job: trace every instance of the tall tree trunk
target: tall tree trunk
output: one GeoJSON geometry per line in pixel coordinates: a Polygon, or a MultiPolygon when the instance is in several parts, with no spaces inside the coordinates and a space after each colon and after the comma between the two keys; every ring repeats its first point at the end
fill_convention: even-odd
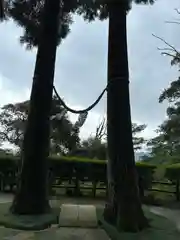
{"type": "Polygon", "coordinates": [[[132,130],[129,93],[129,74],[128,65],[126,24],[127,4],[117,3],[111,3],[109,6],[109,37],[108,60],[108,82],[109,84],[107,98],[107,130],[108,134],[109,178],[110,176],[109,186],[111,202],[105,210],[104,215],[106,217],[110,216],[116,222],[116,226],[126,231],[138,231],[148,226],[148,222],[143,213],[140,200],[134,154],[132,136],[132,130]]]}
{"type": "Polygon", "coordinates": [[[30,109],[28,117],[27,126],[24,137],[22,156],[22,165],[19,186],[10,210],[15,214],[42,214],[46,212],[50,209],[48,198],[47,169],[47,158],[49,154],[49,146],[50,124],[49,119],[52,102],[53,83],[54,75],[58,31],[59,25],[59,15],[60,5],[59,0],[45,0],[44,13],[42,20],[42,29],[40,42],[37,54],[32,88],[30,102],[30,109]]]}

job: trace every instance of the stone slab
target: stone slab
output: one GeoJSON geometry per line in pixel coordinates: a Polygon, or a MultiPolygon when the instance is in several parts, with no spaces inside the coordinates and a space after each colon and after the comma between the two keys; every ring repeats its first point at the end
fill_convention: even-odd
{"type": "Polygon", "coordinates": [[[78,226],[78,205],[70,204],[63,204],[62,203],[61,210],[59,218],[59,226],[64,227],[78,226]]]}
{"type": "Polygon", "coordinates": [[[97,221],[96,210],[95,206],[91,205],[79,205],[79,225],[82,227],[97,227],[98,225],[97,221]]]}
{"type": "Polygon", "coordinates": [[[82,205],[66,204],[62,204],[61,209],[59,220],[59,226],[62,227],[72,227],[91,228],[95,228],[98,226],[96,214],[96,210],[95,206],[91,205],[82,205]]]}

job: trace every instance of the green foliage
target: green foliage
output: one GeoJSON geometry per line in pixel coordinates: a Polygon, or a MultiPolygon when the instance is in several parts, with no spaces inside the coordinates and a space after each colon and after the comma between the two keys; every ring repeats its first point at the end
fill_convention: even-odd
{"type": "MultiPolygon", "coordinates": [[[[180,77],[177,77],[179,78],[175,81],[171,82],[170,87],[166,89],[164,89],[164,90],[161,94],[159,98],[159,102],[161,103],[165,100],[168,100],[169,102],[173,102],[180,98],[180,77]]],[[[180,60],[179,61],[180,63],[180,60]]]]}
{"type": "MultiPolygon", "coordinates": [[[[152,156],[154,161],[156,157],[158,161],[159,160],[166,161],[166,163],[175,163],[180,162],[180,157],[179,159],[180,153],[180,137],[179,139],[180,133],[179,125],[180,119],[180,77],[176,80],[171,82],[169,87],[164,89],[159,98],[159,102],[161,103],[166,100],[170,103],[170,107],[168,107],[166,112],[167,114],[167,119],[158,127],[157,132],[158,135],[149,142],[148,141],[148,146],[152,147],[152,156]]],[[[153,35],[164,43],[166,47],[160,49],[162,50],[162,54],[171,58],[171,65],[176,65],[179,69],[180,65],[180,52],[172,45],[162,38],[153,35]]],[[[175,9],[178,14],[180,14],[179,9],[175,9]]],[[[177,22],[168,22],[171,23],[179,23],[177,19],[177,22]]]]}
{"type": "MultiPolygon", "coordinates": [[[[107,183],[107,175],[106,170],[107,164],[107,160],[102,160],[85,158],[81,157],[59,157],[56,155],[49,157],[49,169],[52,174],[53,178],[60,177],[61,181],[66,181],[72,179],[73,177],[79,180],[87,180],[93,182],[102,182],[107,183]]],[[[14,179],[16,174],[17,175],[19,167],[21,163],[19,157],[9,156],[4,157],[0,159],[0,174],[7,176],[5,181],[8,181],[7,173],[10,172],[14,173],[14,179]]],[[[156,166],[155,165],[138,162],[136,165],[138,174],[143,181],[143,188],[146,189],[151,186],[152,177],[154,170],[156,166]]],[[[16,179],[13,180],[16,182],[16,179]]]]}
{"type": "Polygon", "coordinates": [[[160,181],[164,181],[165,180],[165,176],[167,164],[160,164],[160,166],[159,164],[155,170],[154,169],[153,180],[160,182],[160,181]]]}
{"type": "Polygon", "coordinates": [[[153,178],[153,175],[156,168],[156,165],[146,163],[142,162],[141,164],[141,162],[137,162],[136,165],[137,172],[140,178],[141,183],[140,184],[140,191],[142,187],[143,189],[144,190],[145,190],[151,187],[153,178]]]}
{"type": "Polygon", "coordinates": [[[90,159],[89,158],[77,157],[75,156],[74,158],[73,156],[71,157],[64,156],[60,157],[56,156],[53,156],[49,157],[50,161],[55,161],[62,162],[62,161],[66,162],[70,162],[74,163],[75,162],[86,163],[90,163],[99,164],[103,165],[107,163],[107,160],[90,159]]]}
{"type": "Polygon", "coordinates": [[[155,154],[154,152],[153,156],[148,157],[145,161],[142,161],[150,164],[154,164],[158,166],[172,164],[180,162],[180,155],[175,156],[177,155],[170,156],[166,154],[162,154],[158,152],[155,154]]]}
{"type": "Polygon", "coordinates": [[[173,180],[179,180],[180,178],[180,163],[176,163],[178,164],[173,164],[166,167],[166,171],[165,175],[168,179],[173,180]]]}
{"type": "MultiPolygon", "coordinates": [[[[6,7],[6,15],[14,20],[19,26],[23,27],[24,31],[23,35],[20,38],[20,42],[26,45],[27,49],[30,49],[35,46],[37,47],[39,43],[39,39],[41,31],[41,21],[45,0],[40,1],[38,0],[29,0],[23,1],[15,0],[6,7]]],[[[74,13],[75,13],[83,17],[84,20],[90,22],[96,20],[94,19],[104,20],[108,18],[108,4],[104,1],[95,1],[91,0],[87,1],[81,0],[72,0],[70,1],[60,0],[61,15],[59,17],[59,21],[61,25],[58,37],[57,38],[57,45],[61,44],[61,40],[66,38],[66,37],[70,31],[70,27],[73,22],[72,17],[74,13]]],[[[134,0],[135,3],[140,4],[153,4],[156,0],[134,0]]],[[[131,7],[131,1],[126,1],[128,11],[131,7]]]]}
{"type": "MultiPolygon", "coordinates": [[[[164,101],[164,100],[168,100],[169,102],[173,102],[177,100],[179,100],[180,96],[180,77],[178,77],[178,79],[174,81],[171,82],[169,87],[165,89],[164,89],[159,98],[159,101],[160,103],[164,101]]],[[[179,67],[177,68],[180,68],[180,51],[177,49],[172,45],[167,42],[163,39],[158,37],[167,47],[167,48],[162,49],[162,55],[163,55],[167,56],[171,58],[171,65],[175,65],[179,67]]],[[[169,22],[172,23],[180,24],[179,20],[175,21],[169,22]]],[[[175,9],[177,14],[180,15],[180,11],[177,9],[175,9]]]]}
{"type": "MultiPolygon", "coordinates": [[[[45,1],[30,1],[32,0],[22,1],[14,0],[8,9],[8,15],[19,25],[24,28],[24,32],[23,36],[20,37],[20,43],[25,44],[26,44],[27,49],[30,49],[35,46],[37,47],[39,44],[40,37],[41,31],[41,22],[44,6],[45,1]]],[[[60,43],[62,39],[66,38],[66,37],[70,31],[69,27],[72,23],[72,18],[70,14],[66,12],[62,12],[62,13],[59,17],[59,21],[61,24],[61,29],[57,38],[57,45],[60,44],[60,43]]]]}
{"type": "Polygon", "coordinates": [[[142,137],[136,135],[138,135],[144,131],[147,126],[148,125],[142,124],[139,125],[135,123],[132,123],[132,130],[133,140],[134,150],[139,150],[141,149],[143,144],[145,144],[146,140],[142,137]]]}
{"type": "Polygon", "coordinates": [[[81,146],[82,149],[86,149],[87,151],[87,155],[88,153],[87,157],[92,158],[96,158],[102,160],[106,158],[107,152],[107,144],[102,142],[101,140],[96,138],[97,137],[90,137],[86,140],[82,141],[81,146]]]}
{"type": "MultiPolygon", "coordinates": [[[[40,1],[38,0],[30,1],[32,0],[22,1],[14,0],[8,9],[8,15],[20,26],[24,28],[24,34],[20,37],[20,41],[22,44],[26,44],[27,49],[30,49],[35,46],[38,47],[41,31],[41,22],[45,1],[45,0],[40,1]]],[[[61,15],[60,13],[59,19],[60,29],[59,34],[57,37],[57,45],[59,45],[62,39],[66,38],[66,37],[70,31],[70,25],[73,23],[72,18],[72,14],[76,12],[84,17],[84,19],[93,20],[97,17],[103,18],[108,15],[104,13],[104,7],[100,6],[100,4],[94,3],[91,0],[86,3],[82,1],[78,1],[74,0],[70,1],[63,1],[61,0],[60,3],[61,15]],[[102,13],[100,15],[99,13],[100,8],[102,13]]]]}
{"type": "MultiPolygon", "coordinates": [[[[91,136],[87,139],[82,141],[81,146],[82,149],[86,149],[87,151],[87,157],[92,158],[102,159],[106,159],[107,155],[107,142],[103,142],[102,139],[105,139],[105,141],[107,137],[106,124],[105,118],[104,117],[102,121],[97,127],[95,136],[91,137],[91,136]]],[[[135,123],[133,123],[132,126],[132,132],[133,138],[134,150],[140,150],[146,141],[143,137],[138,136],[146,127],[146,125],[145,124],[139,125],[135,123]]]]}
{"type": "MultiPolygon", "coordinates": [[[[29,101],[24,101],[24,102],[13,104],[8,104],[2,107],[0,114],[0,124],[1,128],[0,137],[0,142],[6,141],[12,144],[20,149],[22,147],[23,137],[26,125],[27,118],[29,111],[29,101]]],[[[57,114],[61,114],[64,109],[59,104],[58,100],[55,98],[53,98],[51,112],[51,127],[51,131],[50,135],[51,145],[50,154],[54,154],[67,152],[76,147],[80,140],[78,134],[79,136],[79,128],[76,128],[76,131],[74,131],[74,125],[69,121],[66,110],[60,121],[56,116],[57,114]]]]}
{"type": "MultiPolygon", "coordinates": [[[[54,166],[54,169],[61,169],[60,171],[64,173],[68,171],[69,168],[71,173],[72,171],[73,173],[72,168],[74,168],[77,175],[78,179],[83,179],[81,178],[87,177],[91,180],[98,181],[102,180],[100,181],[106,182],[107,177],[106,168],[107,160],[90,159],[86,158],[78,157],[62,157],[60,158],[56,156],[50,158],[51,166],[54,166]],[[65,172],[64,171],[63,169],[65,169],[65,172]]],[[[146,189],[150,187],[151,185],[152,180],[154,171],[156,167],[155,165],[145,163],[137,162],[136,165],[138,175],[142,177],[140,178],[143,179],[143,188],[146,189]]]]}
{"type": "Polygon", "coordinates": [[[179,125],[180,117],[180,102],[176,102],[173,106],[167,108],[167,113],[168,119],[162,123],[159,127],[158,131],[159,135],[156,139],[157,140],[158,139],[160,146],[161,151],[163,148],[167,155],[172,156],[180,154],[180,137],[179,139],[180,133],[180,129],[179,125]]]}

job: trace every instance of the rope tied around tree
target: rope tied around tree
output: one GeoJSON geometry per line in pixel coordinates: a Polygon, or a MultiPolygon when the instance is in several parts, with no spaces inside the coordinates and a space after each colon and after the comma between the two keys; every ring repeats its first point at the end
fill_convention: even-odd
{"type": "Polygon", "coordinates": [[[55,86],[53,86],[53,87],[55,94],[59,101],[62,106],[68,111],[75,114],[82,114],[88,112],[94,108],[99,102],[103,96],[106,90],[106,88],[105,88],[96,100],[95,102],[85,109],[81,110],[76,110],[69,107],[68,107],[59,95],[56,90],[55,86]]]}
{"type": "Polygon", "coordinates": [[[82,114],[86,113],[86,114],[91,110],[99,103],[102,98],[104,94],[108,89],[109,85],[115,80],[123,80],[126,78],[124,77],[115,77],[113,78],[109,81],[107,85],[102,92],[98,97],[90,106],[85,109],[81,110],[76,110],[71,108],[66,105],[66,104],[62,99],[57,92],[56,88],[55,87],[54,85],[53,88],[54,92],[60,103],[66,110],[72,113],[77,114],[82,114]]]}

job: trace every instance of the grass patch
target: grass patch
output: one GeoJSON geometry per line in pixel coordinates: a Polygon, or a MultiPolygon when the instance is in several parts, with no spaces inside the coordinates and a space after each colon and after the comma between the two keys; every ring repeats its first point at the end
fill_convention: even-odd
{"type": "Polygon", "coordinates": [[[109,224],[104,220],[103,215],[103,207],[97,207],[96,209],[97,213],[97,217],[101,227],[105,230],[109,237],[113,240],[117,240],[121,239],[128,240],[153,240],[161,240],[159,239],[168,240],[176,240],[180,239],[180,233],[172,222],[164,217],[151,213],[148,209],[148,207],[144,207],[144,212],[146,216],[150,221],[150,223],[151,227],[140,232],[136,233],[129,233],[117,231],[117,229],[113,226],[109,224]]]}
{"type": "Polygon", "coordinates": [[[6,228],[10,228],[22,230],[43,230],[49,227],[53,224],[58,224],[58,220],[59,216],[60,208],[55,208],[53,206],[51,212],[47,214],[30,216],[31,215],[22,215],[20,216],[11,214],[9,211],[9,206],[10,208],[11,203],[1,203],[0,206],[0,225],[6,227],[6,228]]]}

